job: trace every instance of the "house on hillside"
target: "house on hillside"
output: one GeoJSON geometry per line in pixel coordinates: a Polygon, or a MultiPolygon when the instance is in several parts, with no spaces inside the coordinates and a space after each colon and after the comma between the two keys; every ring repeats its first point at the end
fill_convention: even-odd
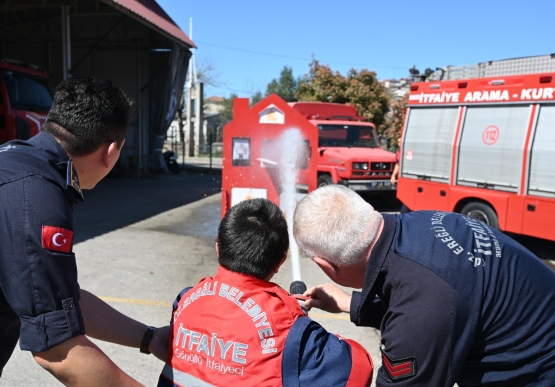
{"type": "Polygon", "coordinates": [[[403,98],[403,97],[410,92],[410,88],[412,81],[410,78],[402,78],[398,80],[392,79],[381,80],[381,82],[393,98],[399,100],[403,98]]]}

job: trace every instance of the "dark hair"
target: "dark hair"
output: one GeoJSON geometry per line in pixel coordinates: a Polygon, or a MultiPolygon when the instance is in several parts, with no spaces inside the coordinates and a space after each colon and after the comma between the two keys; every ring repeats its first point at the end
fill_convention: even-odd
{"type": "Polygon", "coordinates": [[[62,82],[57,88],[53,100],[53,104],[42,129],[56,138],[70,156],[86,156],[97,150],[103,144],[115,142],[120,146],[125,138],[132,111],[132,101],[117,87],[107,80],[81,77],[75,77],[62,82]]]}
{"type": "Polygon", "coordinates": [[[253,199],[241,202],[230,209],[222,220],[218,229],[219,261],[220,265],[231,271],[261,278],[266,277],[281,261],[287,253],[289,242],[287,224],[279,207],[267,199],[253,199]]]}

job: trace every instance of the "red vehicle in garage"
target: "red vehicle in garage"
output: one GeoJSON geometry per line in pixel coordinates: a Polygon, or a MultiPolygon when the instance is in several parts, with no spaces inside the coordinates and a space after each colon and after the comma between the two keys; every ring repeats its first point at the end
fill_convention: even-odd
{"type": "Polygon", "coordinates": [[[36,66],[13,60],[3,59],[0,63],[0,144],[15,139],[28,139],[38,133],[52,104],[53,89],[48,75],[36,66]]]}
{"type": "Polygon", "coordinates": [[[555,73],[535,74],[413,83],[411,88],[402,142],[400,175],[396,195],[410,210],[422,210],[426,209],[458,212],[480,220],[502,231],[555,241],[555,228],[552,220],[555,213],[555,73]]]}
{"type": "Polygon", "coordinates": [[[395,192],[395,187],[390,184],[391,175],[397,158],[394,153],[379,148],[380,141],[374,124],[364,121],[364,117],[358,116],[355,106],[333,103],[311,102],[295,102],[289,104],[318,129],[318,187],[330,184],[342,184],[356,191],[373,192],[395,192]]]}

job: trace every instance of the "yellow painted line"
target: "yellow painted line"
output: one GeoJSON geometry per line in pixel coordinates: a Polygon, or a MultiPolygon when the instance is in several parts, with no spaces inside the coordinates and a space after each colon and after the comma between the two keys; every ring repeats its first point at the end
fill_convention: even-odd
{"type": "Polygon", "coordinates": [[[314,313],[309,311],[309,317],[317,319],[330,319],[345,320],[350,321],[350,316],[349,316],[345,314],[328,314],[314,313]]]}
{"type": "Polygon", "coordinates": [[[168,302],[160,301],[155,301],[135,299],[120,298],[112,297],[108,297],[102,296],[104,297],[98,297],[102,300],[108,302],[126,303],[131,304],[147,305],[156,306],[163,306],[170,307],[174,304],[168,302]]]}
{"type": "MultiPolygon", "coordinates": [[[[100,299],[106,302],[111,302],[132,304],[158,306],[170,307],[174,304],[168,302],[160,301],[155,301],[135,299],[122,298],[102,296],[101,295],[100,299]]],[[[317,319],[327,319],[346,320],[350,321],[350,317],[345,314],[325,314],[319,313],[309,312],[309,317],[317,319]]]]}

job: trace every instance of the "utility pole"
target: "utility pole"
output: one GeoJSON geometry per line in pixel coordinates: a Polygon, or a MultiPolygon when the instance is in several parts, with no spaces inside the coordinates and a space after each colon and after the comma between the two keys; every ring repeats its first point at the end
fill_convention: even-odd
{"type": "MultiPolygon", "coordinates": [[[[187,90],[186,95],[186,129],[185,131],[188,135],[189,144],[188,149],[188,153],[189,157],[195,157],[196,153],[195,151],[198,146],[198,132],[200,129],[196,122],[195,93],[197,86],[197,76],[195,56],[193,51],[189,64],[186,87],[187,90]]],[[[190,17],[190,24],[189,37],[193,40],[193,19],[190,17]]]]}

